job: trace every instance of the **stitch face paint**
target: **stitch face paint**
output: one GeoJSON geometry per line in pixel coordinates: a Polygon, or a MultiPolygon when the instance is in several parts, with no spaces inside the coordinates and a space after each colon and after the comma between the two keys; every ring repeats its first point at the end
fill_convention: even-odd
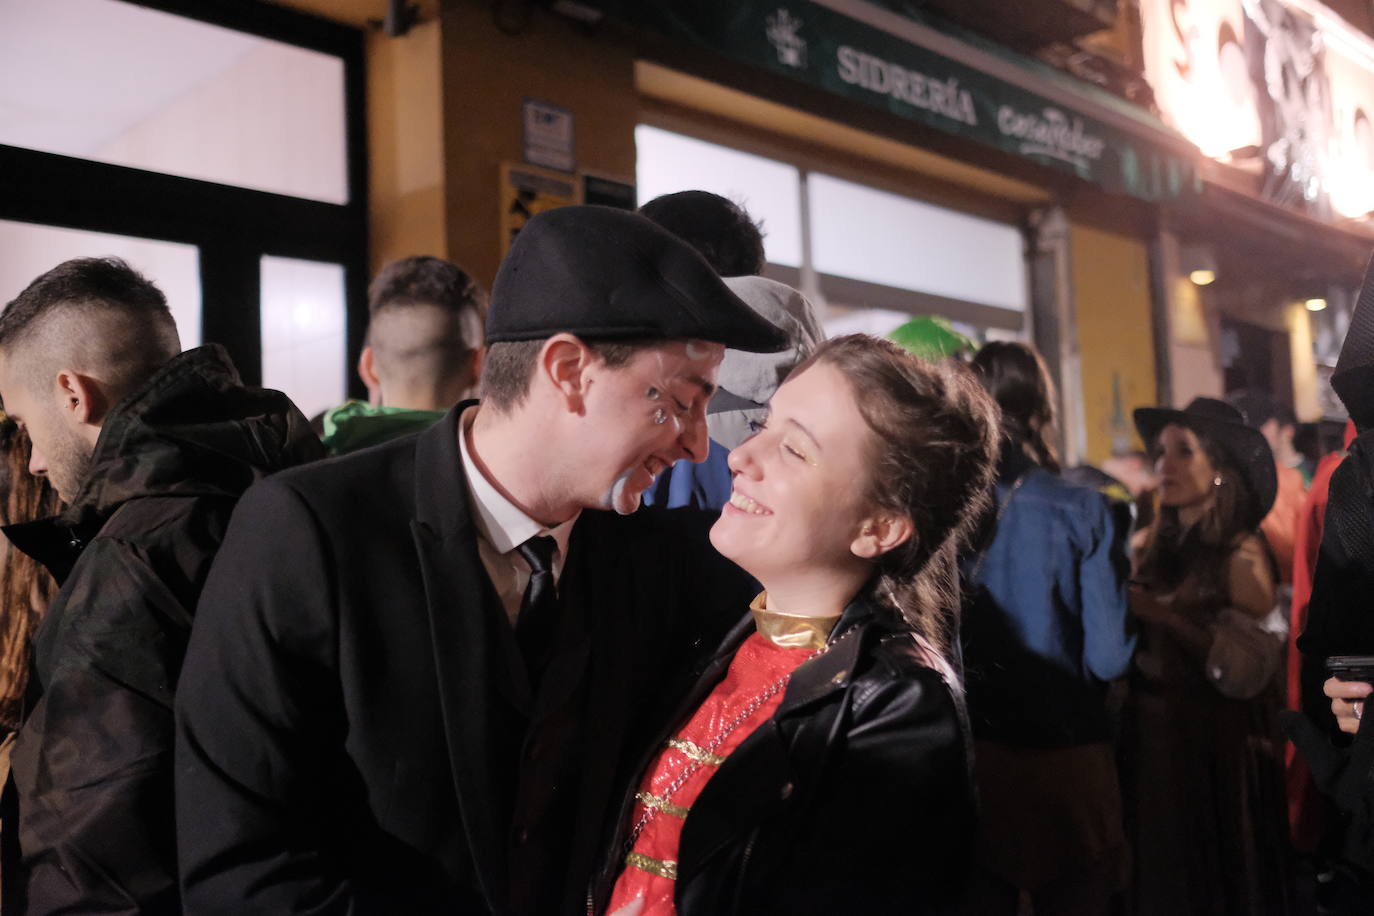
{"type": "Polygon", "coordinates": [[[628,515],[639,507],[642,495],[652,484],[655,476],[683,457],[703,460],[709,444],[705,434],[705,407],[714,389],[715,375],[725,349],[719,345],[700,342],[673,342],[638,353],[629,365],[604,375],[599,392],[607,398],[594,403],[616,417],[613,426],[599,427],[590,439],[596,460],[610,460],[615,454],[620,456],[598,503],[604,508],[628,515]],[[613,389],[622,393],[614,404],[609,400],[613,389]]]}

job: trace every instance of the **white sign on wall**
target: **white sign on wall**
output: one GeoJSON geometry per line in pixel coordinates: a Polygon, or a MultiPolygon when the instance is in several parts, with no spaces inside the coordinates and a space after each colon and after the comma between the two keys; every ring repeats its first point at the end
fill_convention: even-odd
{"type": "Polygon", "coordinates": [[[567,109],[534,99],[525,99],[523,106],[524,159],[528,163],[570,173],[575,170],[574,139],[574,115],[567,109]]]}

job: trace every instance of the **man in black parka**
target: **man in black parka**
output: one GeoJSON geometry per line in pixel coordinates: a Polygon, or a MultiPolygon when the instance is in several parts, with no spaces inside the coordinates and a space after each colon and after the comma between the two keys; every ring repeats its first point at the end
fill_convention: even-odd
{"type": "Polygon", "coordinates": [[[0,316],[0,392],[9,415],[28,429],[33,443],[32,472],[48,476],[67,507],[59,517],[13,526],[6,531],[16,545],[47,565],[63,585],[35,636],[33,680],[13,755],[12,784],[6,788],[3,890],[6,913],[179,913],[172,791],[173,695],[198,595],[237,498],[257,478],[322,453],[300,412],[279,392],[244,388],[223,349],[213,345],[181,353],[176,327],[161,291],[122,262],[111,258],[68,261],[34,281],[0,316]]]}
{"type": "Polygon", "coordinates": [[[185,900],[189,913],[546,914],[584,911],[588,881],[626,764],[693,676],[689,659],[711,649],[753,597],[744,575],[711,551],[700,515],[633,513],[655,474],[679,458],[706,456],[705,410],[725,346],[754,351],[781,350],[786,338],[730,292],[696,251],[636,214],[599,207],[567,207],[535,216],[516,239],[492,289],[482,401],[460,403],[440,423],[419,435],[276,476],[248,492],[237,511],[202,598],[178,696],[178,820],[185,900]]]}

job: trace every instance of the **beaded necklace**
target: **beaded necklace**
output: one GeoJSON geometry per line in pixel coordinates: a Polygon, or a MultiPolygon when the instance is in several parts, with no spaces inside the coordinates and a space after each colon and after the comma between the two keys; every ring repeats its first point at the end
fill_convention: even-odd
{"type": "MultiPolygon", "coordinates": [[[[690,757],[682,770],[651,805],[645,797],[654,798],[645,792],[638,793],[635,798],[645,804],[645,811],[632,828],[627,844],[627,849],[631,850],[643,831],[662,808],[671,805],[672,798],[732,734],[770,699],[787,686],[796,668],[780,677],[753,698],[740,713],[728,722],[695,754],[690,757]]],[[[810,654],[798,667],[825,654],[849,636],[856,629],[852,627],[832,642],[810,654]]]]}

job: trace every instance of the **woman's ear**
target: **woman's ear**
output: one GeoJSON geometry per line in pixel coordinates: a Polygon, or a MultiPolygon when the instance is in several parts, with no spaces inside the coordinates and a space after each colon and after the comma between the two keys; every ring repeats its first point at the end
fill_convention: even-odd
{"type": "Polygon", "coordinates": [[[851,552],[860,559],[874,560],[916,536],[913,524],[908,516],[884,514],[869,517],[863,522],[857,535],[851,544],[851,552]]]}

